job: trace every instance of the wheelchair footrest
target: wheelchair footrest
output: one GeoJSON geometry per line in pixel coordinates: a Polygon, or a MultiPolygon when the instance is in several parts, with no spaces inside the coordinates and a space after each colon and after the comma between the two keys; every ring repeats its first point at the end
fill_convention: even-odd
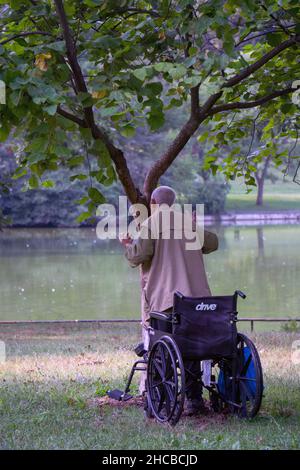
{"type": "Polygon", "coordinates": [[[134,351],[138,357],[143,357],[147,352],[147,351],[144,347],[144,343],[139,343],[134,349],[134,351]]]}
{"type": "Polygon", "coordinates": [[[107,395],[111,398],[118,401],[127,401],[134,397],[131,396],[133,395],[130,395],[121,390],[116,389],[112,390],[109,390],[107,391],[107,395]]]}

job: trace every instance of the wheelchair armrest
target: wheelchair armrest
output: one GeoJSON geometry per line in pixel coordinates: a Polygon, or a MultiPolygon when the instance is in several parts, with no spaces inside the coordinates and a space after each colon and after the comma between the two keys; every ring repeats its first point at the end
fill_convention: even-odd
{"type": "Polygon", "coordinates": [[[150,317],[159,320],[167,321],[168,322],[172,322],[172,314],[173,313],[169,314],[162,312],[157,311],[154,311],[150,312],[150,317]]]}

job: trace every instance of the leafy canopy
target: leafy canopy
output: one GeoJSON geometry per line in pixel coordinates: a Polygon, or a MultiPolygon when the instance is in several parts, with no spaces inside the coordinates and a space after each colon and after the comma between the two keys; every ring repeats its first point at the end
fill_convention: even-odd
{"type": "Polygon", "coordinates": [[[94,205],[104,200],[101,187],[112,183],[118,176],[132,201],[139,194],[127,168],[126,157],[118,147],[118,136],[132,137],[138,127],[146,122],[152,132],[162,127],[168,109],[177,107],[179,113],[184,102],[191,100],[191,114],[177,139],[150,171],[144,187],[145,191],[153,186],[201,124],[210,130],[200,136],[200,140],[210,139],[213,144],[205,159],[205,169],[222,170],[229,177],[235,174],[244,176],[248,185],[254,183],[253,170],[239,147],[240,139],[252,133],[254,120],[263,124],[263,138],[267,144],[257,158],[262,159],[271,152],[278,165],[284,156],[277,153],[276,140],[284,134],[296,137],[299,105],[299,94],[295,82],[299,77],[299,59],[300,9],[298,0],[265,1],[249,0],[118,0],[30,0],[0,1],[0,79],[6,83],[7,102],[0,106],[0,139],[21,138],[26,144],[21,153],[16,176],[30,175],[29,187],[36,188],[47,170],[55,171],[62,164],[74,169],[73,179],[92,179],[88,195],[90,202],[89,210],[82,218],[88,217],[94,205]],[[90,154],[97,162],[88,175],[80,172],[80,165],[90,154]],[[84,144],[85,154],[74,155],[70,144],[79,138],[84,144]],[[230,155],[220,163],[220,147],[231,145],[230,155]],[[253,67],[253,73],[246,73],[253,67]]]}

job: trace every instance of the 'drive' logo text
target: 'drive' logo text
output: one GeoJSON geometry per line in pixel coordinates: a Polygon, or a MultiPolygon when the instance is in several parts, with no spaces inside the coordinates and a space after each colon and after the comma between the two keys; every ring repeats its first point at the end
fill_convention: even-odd
{"type": "Polygon", "coordinates": [[[206,304],[202,302],[201,303],[196,305],[196,310],[199,311],[208,310],[212,311],[216,310],[217,306],[217,304],[206,304]]]}

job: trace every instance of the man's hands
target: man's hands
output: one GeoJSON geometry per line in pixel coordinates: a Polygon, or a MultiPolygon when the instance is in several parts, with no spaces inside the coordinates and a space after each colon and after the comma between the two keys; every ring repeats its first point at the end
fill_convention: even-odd
{"type": "Polygon", "coordinates": [[[119,239],[121,244],[125,247],[132,244],[133,240],[128,233],[126,234],[120,234],[120,235],[119,239]]]}

